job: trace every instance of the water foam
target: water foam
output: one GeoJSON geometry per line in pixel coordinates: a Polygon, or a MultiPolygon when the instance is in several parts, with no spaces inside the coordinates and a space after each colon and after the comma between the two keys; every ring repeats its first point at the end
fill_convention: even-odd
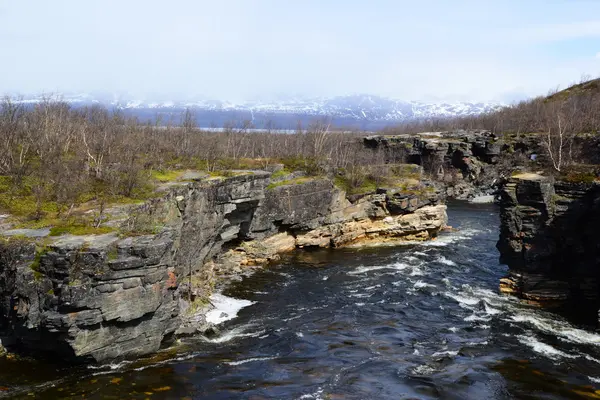
{"type": "Polygon", "coordinates": [[[460,293],[444,292],[444,295],[457,301],[461,307],[465,308],[472,309],[471,305],[472,306],[479,304],[480,300],[479,298],[474,297],[466,295],[460,294],[460,293]]]}
{"type": "Polygon", "coordinates": [[[447,351],[442,351],[433,353],[432,356],[437,358],[440,357],[454,357],[458,355],[458,351],[454,351],[446,350],[447,351]]]}
{"type": "Polygon", "coordinates": [[[438,262],[448,266],[457,266],[457,265],[454,261],[450,260],[443,256],[441,256],[436,259],[437,263],[438,262]]]}
{"type": "Polygon", "coordinates": [[[226,364],[234,366],[241,365],[248,363],[262,361],[266,361],[276,359],[276,357],[254,357],[256,358],[251,358],[242,360],[226,362],[224,363],[226,364]]]}
{"type": "Polygon", "coordinates": [[[545,356],[554,360],[562,358],[566,358],[573,359],[579,357],[576,355],[571,355],[561,351],[547,344],[540,341],[532,335],[518,335],[517,338],[521,343],[526,345],[532,349],[537,353],[545,356]]]}
{"type": "Polygon", "coordinates": [[[422,365],[415,367],[413,370],[413,374],[418,375],[427,376],[425,375],[430,375],[436,372],[436,369],[428,365],[422,365]]]}
{"type": "Polygon", "coordinates": [[[309,399],[316,400],[321,400],[323,399],[322,394],[323,396],[324,391],[322,388],[318,388],[316,392],[309,394],[305,394],[299,397],[298,399],[301,400],[311,400],[309,399]]]}
{"type": "Polygon", "coordinates": [[[215,324],[219,324],[237,317],[238,312],[242,309],[256,303],[248,300],[237,299],[218,293],[211,295],[210,299],[215,308],[206,313],[206,321],[215,324]]]}
{"type": "Polygon", "coordinates": [[[357,275],[364,274],[368,272],[380,270],[403,270],[410,267],[410,265],[403,263],[394,263],[394,264],[378,266],[362,266],[348,272],[348,275],[357,275]]]}
{"type": "Polygon", "coordinates": [[[563,321],[546,319],[544,317],[527,313],[522,313],[511,316],[510,320],[516,322],[527,323],[533,326],[539,330],[561,338],[568,342],[582,344],[600,346],[600,335],[598,334],[575,328],[563,321]]]}
{"type": "Polygon", "coordinates": [[[430,284],[420,280],[418,280],[418,281],[414,283],[413,287],[417,289],[424,288],[436,288],[436,285],[430,284]]]}
{"type": "Polygon", "coordinates": [[[466,229],[455,233],[440,235],[437,239],[420,243],[421,245],[426,246],[439,247],[443,247],[455,242],[473,237],[475,235],[482,232],[482,231],[474,229],[466,229]]]}
{"type": "Polygon", "coordinates": [[[256,326],[254,325],[242,325],[244,326],[237,327],[220,335],[220,336],[212,338],[200,337],[203,341],[216,344],[228,342],[232,340],[237,338],[252,337],[260,337],[267,331],[263,330],[252,332],[248,332],[247,329],[256,326]]]}

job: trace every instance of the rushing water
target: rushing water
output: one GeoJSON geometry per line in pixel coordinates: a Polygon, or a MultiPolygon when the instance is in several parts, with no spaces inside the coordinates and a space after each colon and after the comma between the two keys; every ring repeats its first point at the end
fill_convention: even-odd
{"type": "Polygon", "coordinates": [[[221,334],[211,339],[187,338],[177,347],[145,360],[99,368],[63,368],[26,360],[4,360],[0,362],[0,395],[47,399],[64,398],[239,399],[529,399],[600,398],[600,340],[600,335],[588,328],[572,325],[567,320],[497,293],[498,281],[506,272],[506,267],[499,264],[495,245],[498,235],[498,214],[495,206],[456,204],[449,208],[450,224],[459,229],[428,243],[390,247],[299,252],[229,288],[219,300],[225,304],[231,298],[247,300],[237,317],[223,323],[221,334]]]}

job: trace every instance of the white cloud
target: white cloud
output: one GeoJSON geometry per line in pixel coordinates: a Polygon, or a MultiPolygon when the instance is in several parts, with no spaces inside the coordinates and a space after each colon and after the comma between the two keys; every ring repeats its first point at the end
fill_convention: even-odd
{"type": "Polygon", "coordinates": [[[162,0],[106,0],[102,3],[60,0],[64,8],[43,0],[24,2],[4,2],[0,0],[0,47],[12,56],[13,63],[0,63],[0,97],[4,91],[27,92],[91,91],[102,90],[143,97],[154,93],[171,97],[203,96],[235,101],[250,98],[293,93],[328,96],[357,92],[364,92],[412,100],[424,98],[486,100],[510,93],[540,94],[557,85],[564,87],[584,74],[599,75],[600,53],[596,55],[600,28],[600,0],[588,0],[584,8],[580,2],[537,0],[507,0],[500,2],[430,0],[423,2],[408,0],[373,0],[366,2],[339,0],[292,0],[285,2],[273,0],[172,0],[166,8],[162,0]],[[44,60],[43,68],[38,67],[40,58],[44,60]]]}

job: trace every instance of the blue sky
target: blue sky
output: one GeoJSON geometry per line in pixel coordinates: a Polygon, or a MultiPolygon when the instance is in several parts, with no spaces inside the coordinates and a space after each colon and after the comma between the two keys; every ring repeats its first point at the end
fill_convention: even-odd
{"type": "Polygon", "coordinates": [[[102,0],[0,0],[0,92],[11,93],[103,92],[126,93],[145,99],[183,99],[200,96],[234,101],[292,95],[327,96],[355,93],[368,93],[409,100],[506,100],[546,93],[550,88],[564,87],[585,75],[600,76],[600,0],[234,0],[102,0]]]}

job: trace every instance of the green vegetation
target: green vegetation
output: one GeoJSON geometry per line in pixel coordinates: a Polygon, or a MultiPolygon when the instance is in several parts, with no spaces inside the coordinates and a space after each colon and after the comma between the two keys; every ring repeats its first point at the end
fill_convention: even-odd
{"type": "Polygon", "coordinates": [[[33,270],[34,278],[37,282],[43,278],[43,274],[41,270],[41,261],[44,256],[50,249],[44,246],[36,248],[36,251],[34,259],[30,265],[30,269],[33,270]]]}
{"type": "Polygon", "coordinates": [[[80,286],[82,284],[81,280],[77,279],[73,279],[75,280],[71,280],[68,282],[68,286],[71,287],[80,286]]]}
{"type": "Polygon", "coordinates": [[[285,168],[283,168],[273,173],[271,176],[272,179],[278,179],[288,175],[292,172],[285,168]]]}
{"type": "Polygon", "coordinates": [[[187,311],[187,314],[192,315],[193,315],[201,311],[207,307],[210,303],[210,302],[208,297],[200,296],[196,296],[192,302],[191,302],[187,311]]]}
{"type": "Polygon", "coordinates": [[[176,180],[182,176],[185,172],[185,170],[155,170],[150,173],[153,179],[159,182],[171,182],[176,180]]]}
{"type": "Polygon", "coordinates": [[[278,187],[283,186],[296,185],[300,185],[311,181],[314,180],[314,177],[301,177],[297,178],[275,182],[272,183],[267,186],[267,190],[271,190],[278,187]]]}
{"type": "Polygon", "coordinates": [[[118,259],[119,255],[118,254],[118,250],[115,246],[111,246],[109,250],[107,251],[106,256],[107,260],[111,261],[114,260],[118,259]]]}
{"type": "Polygon", "coordinates": [[[97,227],[92,226],[88,225],[64,225],[62,226],[55,226],[50,229],[50,236],[59,236],[64,234],[79,235],[85,235],[104,234],[114,232],[115,228],[103,226],[97,227]]]}
{"type": "Polygon", "coordinates": [[[345,191],[346,193],[351,195],[356,194],[362,194],[375,192],[378,186],[377,182],[371,179],[367,178],[363,179],[360,183],[353,182],[351,178],[347,176],[336,176],[334,180],[334,184],[339,188],[345,191]]]}
{"type": "Polygon", "coordinates": [[[580,164],[578,165],[572,165],[565,169],[567,170],[562,171],[558,178],[561,180],[571,183],[578,183],[589,184],[597,181],[600,174],[600,166],[596,165],[590,165],[580,164]]]}

